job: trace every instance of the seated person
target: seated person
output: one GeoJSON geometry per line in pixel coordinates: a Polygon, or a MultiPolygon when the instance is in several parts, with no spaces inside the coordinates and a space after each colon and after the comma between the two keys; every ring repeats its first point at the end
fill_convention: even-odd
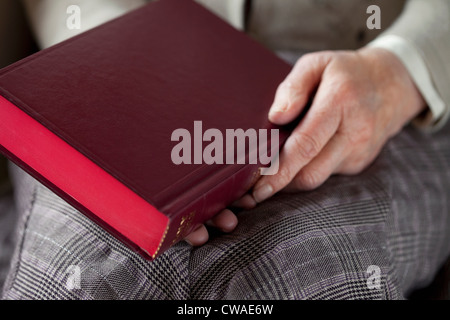
{"type": "MultiPolygon", "coordinates": [[[[246,210],[234,213],[228,208],[151,263],[144,260],[15,166],[10,165],[20,217],[17,229],[18,242],[2,295],[4,299],[372,299],[404,299],[415,289],[426,286],[450,254],[450,147],[448,117],[450,113],[450,33],[449,25],[450,2],[443,0],[378,1],[383,20],[383,29],[368,29],[367,3],[359,1],[276,1],[268,0],[238,1],[198,0],[203,4],[293,64],[292,71],[279,87],[268,117],[273,123],[284,124],[296,118],[314,94],[312,105],[281,151],[279,173],[261,178],[250,193],[234,204],[246,210]],[[74,266],[79,269],[79,282],[74,285],[68,282],[74,266]]],[[[64,11],[74,1],[58,0],[25,0],[38,42],[43,49],[77,33],[64,27],[64,11]]],[[[89,1],[75,1],[82,10],[83,31],[144,4],[141,0],[89,1]]]]}

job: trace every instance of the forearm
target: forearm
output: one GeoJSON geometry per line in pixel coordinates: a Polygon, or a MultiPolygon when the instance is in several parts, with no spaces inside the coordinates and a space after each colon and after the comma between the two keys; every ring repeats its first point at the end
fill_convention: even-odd
{"type": "Polygon", "coordinates": [[[445,124],[450,115],[450,93],[448,89],[450,85],[450,30],[449,26],[450,10],[450,2],[446,0],[410,0],[396,23],[383,33],[380,37],[369,45],[381,47],[391,51],[401,60],[410,73],[413,79],[428,105],[429,109],[425,116],[417,119],[415,123],[430,130],[437,130],[445,124]]]}

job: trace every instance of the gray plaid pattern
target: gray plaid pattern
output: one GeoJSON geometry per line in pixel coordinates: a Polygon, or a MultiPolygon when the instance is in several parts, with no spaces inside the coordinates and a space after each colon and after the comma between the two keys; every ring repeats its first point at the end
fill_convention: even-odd
{"type": "Polygon", "coordinates": [[[428,285],[450,253],[450,125],[431,137],[409,128],[389,142],[373,165],[363,173],[354,177],[334,176],[318,190],[294,194],[281,194],[252,210],[239,212],[240,224],[235,232],[225,235],[215,233],[206,245],[194,249],[182,241],[153,262],[146,261],[140,257],[24,173],[17,169],[13,169],[20,219],[17,230],[17,243],[8,277],[4,287],[2,299],[405,299],[413,290],[428,285]],[[381,288],[369,288],[367,270],[373,264],[381,269],[381,288]],[[76,265],[80,271],[80,287],[75,289],[68,286],[69,267],[76,265]]]}

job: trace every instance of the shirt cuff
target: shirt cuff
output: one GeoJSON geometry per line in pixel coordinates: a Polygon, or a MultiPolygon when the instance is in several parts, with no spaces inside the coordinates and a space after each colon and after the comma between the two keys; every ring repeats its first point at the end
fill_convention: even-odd
{"type": "Polygon", "coordinates": [[[445,123],[450,113],[449,108],[441,98],[434,86],[428,69],[418,49],[402,37],[394,35],[384,35],[369,43],[368,46],[382,48],[388,50],[397,56],[402,62],[410,74],[418,89],[421,93],[428,106],[428,110],[425,114],[413,120],[413,125],[428,131],[434,131],[440,129],[445,123]]]}

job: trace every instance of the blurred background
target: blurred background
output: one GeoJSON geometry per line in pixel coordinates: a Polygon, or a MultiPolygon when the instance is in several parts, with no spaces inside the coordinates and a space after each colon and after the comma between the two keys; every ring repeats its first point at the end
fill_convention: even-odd
{"type": "MultiPolygon", "coordinates": [[[[0,69],[36,51],[37,47],[35,43],[22,6],[21,1],[13,0],[0,0],[0,69]]],[[[0,292],[2,287],[7,273],[9,269],[9,262],[13,252],[14,242],[14,228],[17,216],[14,209],[13,189],[8,177],[8,169],[6,157],[0,155],[0,292]]]]}

